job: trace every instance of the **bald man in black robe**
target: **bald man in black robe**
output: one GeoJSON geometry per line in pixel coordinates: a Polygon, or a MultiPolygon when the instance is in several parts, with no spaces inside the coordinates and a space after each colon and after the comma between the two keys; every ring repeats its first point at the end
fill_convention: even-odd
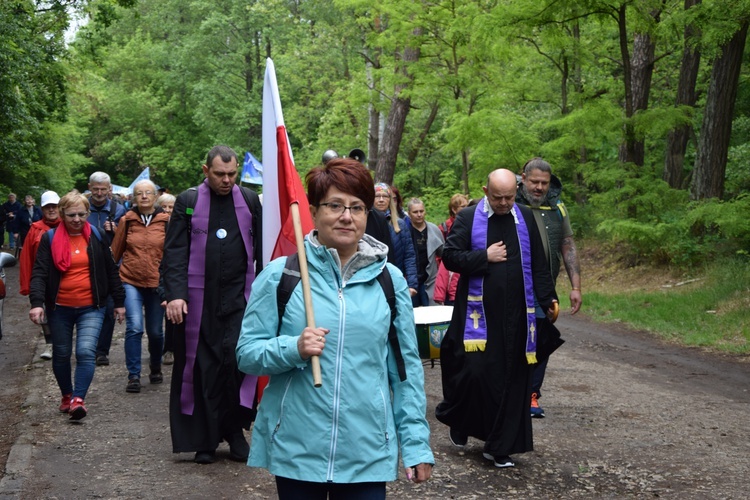
{"type": "MultiPolygon", "coordinates": [[[[531,341],[535,340],[536,331],[528,325],[529,313],[516,217],[522,217],[528,233],[528,248],[531,256],[527,279],[533,279],[533,294],[546,312],[557,299],[534,217],[528,207],[514,206],[516,187],[515,175],[507,170],[496,170],[489,175],[484,198],[475,206],[466,208],[459,212],[443,249],[443,262],[449,270],[460,274],[452,320],[441,346],[441,367],[444,399],[436,408],[436,418],[450,427],[451,441],[462,448],[470,436],[484,441],[484,456],[498,467],[511,467],[515,465],[510,455],[533,450],[533,444],[530,413],[528,407],[535,350],[531,341]],[[486,324],[486,339],[478,342],[468,338],[467,330],[481,318],[486,324]],[[474,222],[480,210],[484,211],[486,234],[481,234],[474,222]],[[472,283],[482,286],[480,294],[470,290],[472,283]],[[486,238],[474,244],[480,248],[472,248],[472,239],[486,238]],[[469,307],[471,300],[479,300],[478,306],[469,307]]],[[[531,317],[534,312],[532,295],[531,317]]]]}

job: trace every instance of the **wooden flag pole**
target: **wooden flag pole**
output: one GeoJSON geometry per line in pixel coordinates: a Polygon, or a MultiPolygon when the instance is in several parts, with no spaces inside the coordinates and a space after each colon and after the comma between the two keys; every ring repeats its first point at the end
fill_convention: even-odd
{"type": "MultiPolygon", "coordinates": [[[[290,206],[291,210],[300,267],[301,282],[303,289],[303,295],[305,307],[307,327],[316,328],[313,308],[307,261],[299,209],[299,203],[293,202],[290,206]]],[[[311,363],[314,386],[317,388],[322,386],[322,377],[319,356],[311,356],[311,363]]]]}

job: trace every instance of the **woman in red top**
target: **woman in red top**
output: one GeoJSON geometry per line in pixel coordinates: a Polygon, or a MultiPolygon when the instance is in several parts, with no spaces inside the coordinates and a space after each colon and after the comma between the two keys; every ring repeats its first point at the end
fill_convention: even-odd
{"type": "Polygon", "coordinates": [[[29,316],[33,323],[42,324],[46,310],[53,343],[53,371],[62,395],[62,401],[59,408],[61,412],[70,414],[71,420],[80,420],[87,415],[84,399],[94,375],[96,346],[105,313],[107,296],[111,294],[115,304],[114,315],[120,323],[125,317],[124,299],[125,295],[117,268],[106,240],[102,242],[102,235],[86,221],[90,210],[88,199],[76,191],[71,191],[60,200],[58,206],[63,219],[52,235],[44,233],[40,240],[30,282],[30,295],[31,308],[29,316]],[[71,375],[71,361],[74,327],[76,331],[76,364],[74,381],[71,375]]]}

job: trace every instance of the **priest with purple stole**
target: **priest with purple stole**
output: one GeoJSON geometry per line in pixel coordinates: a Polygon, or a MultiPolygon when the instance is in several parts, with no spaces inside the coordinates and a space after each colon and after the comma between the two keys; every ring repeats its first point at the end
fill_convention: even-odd
{"type": "Polygon", "coordinates": [[[436,419],[450,427],[450,439],[455,446],[464,447],[471,436],[484,442],[484,457],[499,467],[511,467],[515,465],[511,455],[533,450],[531,419],[528,406],[531,390],[531,377],[536,358],[536,324],[534,298],[549,314],[557,299],[540,236],[531,209],[514,204],[516,189],[515,173],[500,168],[490,173],[484,188],[485,196],[478,204],[459,212],[444,246],[443,261],[447,269],[460,274],[451,324],[441,344],[443,400],[436,408],[436,419]]]}
{"type": "Polygon", "coordinates": [[[194,462],[205,464],[214,463],[219,443],[226,441],[229,446],[229,459],[246,462],[250,449],[242,429],[248,429],[254,417],[256,377],[242,374],[237,368],[235,350],[245,309],[253,280],[262,267],[261,224],[262,216],[260,199],[254,191],[236,185],[238,174],[237,153],[225,146],[216,146],[208,154],[203,170],[205,178],[203,183],[182,193],[177,197],[166,235],[163,259],[163,282],[167,302],[166,317],[185,333],[176,333],[170,397],[170,421],[173,452],[195,452],[194,462]]]}

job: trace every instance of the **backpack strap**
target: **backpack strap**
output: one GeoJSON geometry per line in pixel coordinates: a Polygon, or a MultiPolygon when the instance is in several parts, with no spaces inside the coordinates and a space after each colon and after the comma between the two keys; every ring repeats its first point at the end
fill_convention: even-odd
{"type": "Polygon", "coordinates": [[[278,319],[277,336],[279,336],[283,317],[285,312],[286,306],[295,288],[301,279],[299,260],[298,254],[294,253],[288,257],[280,279],[279,285],[277,287],[277,301],[278,319]]]}
{"type": "Polygon", "coordinates": [[[192,217],[197,200],[198,193],[196,187],[192,187],[186,190],[187,195],[186,204],[187,228],[188,235],[192,233],[192,217]]]}
{"type": "Polygon", "coordinates": [[[116,216],[118,204],[114,199],[110,199],[109,201],[110,203],[108,220],[114,223],[116,216]]]}
{"type": "MultiPolygon", "coordinates": [[[[402,382],[406,380],[405,365],[395,325],[397,313],[395,292],[391,275],[386,266],[376,278],[383,291],[390,309],[390,324],[388,338],[395,356],[399,377],[402,382]]],[[[289,300],[295,288],[301,279],[298,253],[288,256],[277,289],[277,307],[278,319],[277,336],[279,336],[283,317],[289,300]]]]}
{"type": "Polygon", "coordinates": [[[393,350],[398,371],[399,378],[402,382],[406,380],[405,364],[399,342],[395,324],[397,313],[395,292],[391,275],[386,266],[384,266],[382,272],[378,275],[377,280],[383,290],[390,309],[390,326],[388,336],[389,342],[393,350]]]}

